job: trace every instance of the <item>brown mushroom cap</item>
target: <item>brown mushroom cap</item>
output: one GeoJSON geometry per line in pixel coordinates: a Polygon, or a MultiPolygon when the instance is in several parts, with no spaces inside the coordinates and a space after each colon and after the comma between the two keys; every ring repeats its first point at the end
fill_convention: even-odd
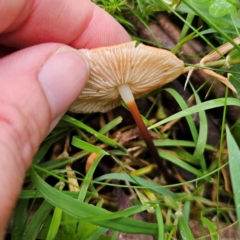
{"type": "Polygon", "coordinates": [[[128,84],[134,96],[139,96],[161,87],[166,84],[174,80],[184,72],[184,63],[169,51],[139,44],[137,47],[135,41],[131,42],[109,47],[104,47],[90,50],[86,49],[80,50],[86,57],[89,61],[90,69],[90,74],[89,79],[84,89],[77,99],[70,107],[70,111],[81,113],[102,112],[106,112],[120,105],[121,97],[118,90],[118,86],[124,84],[128,84]]]}

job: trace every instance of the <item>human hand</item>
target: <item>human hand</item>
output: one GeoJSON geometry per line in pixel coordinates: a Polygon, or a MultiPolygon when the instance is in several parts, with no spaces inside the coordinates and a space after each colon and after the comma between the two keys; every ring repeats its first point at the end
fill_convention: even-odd
{"type": "Polygon", "coordinates": [[[63,1],[31,0],[6,1],[0,0],[0,56],[4,56],[0,60],[0,150],[1,154],[0,193],[0,211],[1,215],[0,234],[0,239],[3,238],[5,229],[10,217],[21,188],[25,173],[30,165],[31,161],[41,142],[47,134],[57,123],[68,107],[81,91],[88,77],[88,67],[83,57],[73,48],[90,48],[116,44],[130,40],[129,36],[121,26],[109,15],[88,0],[63,1]],[[20,50],[10,54],[6,54],[9,50],[9,46],[20,50]]]}

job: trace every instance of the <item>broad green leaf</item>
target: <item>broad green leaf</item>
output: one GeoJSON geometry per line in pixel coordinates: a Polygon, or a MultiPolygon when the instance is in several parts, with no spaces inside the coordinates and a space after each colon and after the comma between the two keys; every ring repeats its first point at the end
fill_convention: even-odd
{"type": "Polygon", "coordinates": [[[86,221],[80,221],[77,229],[77,232],[72,239],[82,240],[86,240],[91,239],[92,236],[99,228],[100,227],[86,221]]]}
{"type": "MultiPolygon", "coordinates": [[[[214,17],[218,18],[222,17],[227,14],[232,14],[236,15],[236,7],[230,3],[226,0],[214,0],[212,4],[210,5],[209,9],[209,13],[214,17]]],[[[238,1],[235,1],[235,5],[237,2],[238,1]]]]}
{"type": "MultiPolygon", "coordinates": [[[[204,14],[195,6],[187,0],[182,0],[183,3],[187,5],[187,7],[188,7],[204,21],[212,28],[217,32],[227,41],[231,43],[234,47],[240,51],[240,48],[226,32],[215,22],[205,14],[204,14]]],[[[237,24],[237,18],[235,18],[234,21],[235,24],[237,24]]],[[[232,20],[230,17],[231,22],[230,22],[232,25],[232,20]]],[[[218,18],[218,19],[217,23],[221,18],[218,18]]]]}
{"type": "Polygon", "coordinates": [[[61,232],[65,235],[73,239],[75,234],[76,234],[77,226],[79,222],[79,219],[76,218],[70,215],[65,212],[63,212],[62,215],[61,228],[61,232]]]}
{"type": "Polygon", "coordinates": [[[194,4],[199,4],[199,5],[207,7],[210,6],[210,5],[212,1],[210,0],[192,0],[192,2],[196,3],[194,4]]]}

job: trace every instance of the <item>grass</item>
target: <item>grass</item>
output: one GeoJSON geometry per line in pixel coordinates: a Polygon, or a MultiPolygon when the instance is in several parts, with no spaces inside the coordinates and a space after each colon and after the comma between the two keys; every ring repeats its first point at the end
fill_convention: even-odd
{"type": "MultiPolygon", "coordinates": [[[[196,89],[191,83],[188,88],[195,103],[186,102],[182,94],[170,87],[153,92],[144,97],[153,102],[145,119],[152,131],[164,140],[155,139],[154,142],[160,155],[166,162],[169,169],[176,179],[174,184],[166,182],[160,177],[155,165],[149,163],[150,159],[145,150],[145,145],[121,116],[94,115],[102,127],[94,129],[89,123],[92,116],[64,116],[58,125],[43,142],[33,161],[33,165],[26,176],[25,184],[13,217],[10,235],[12,240],[27,239],[88,239],[93,240],[116,239],[119,232],[152,235],[157,239],[196,239],[196,234],[190,226],[192,221],[197,219],[198,235],[203,237],[210,234],[212,239],[219,239],[222,223],[230,225],[240,220],[239,159],[239,151],[240,121],[230,122],[227,109],[232,106],[240,107],[238,95],[229,97],[227,89],[221,98],[204,99],[202,87],[196,89]],[[214,146],[207,144],[211,131],[208,127],[209,110],[216,112],[218,108],[218,116],[215,120],[219,125],[219,142],[214,146]],[[177,113],[167,116],[167,109],[160,103],[159,97],[167,93],[174,99],[180,109],[177,113]],[[186,119],[188,139],[179,135],[179,119],[186,119]],[[146,214],[154,220],[147,222],[141,216],[141,221],[131,217],[132,215],[143,216],[146,214]],[[96,157],[95,161],[86,158],[94,153],[96,157]],[[156,119],[156,113],[160,115],[163,119],[156,119]],[[70,185],[74,187],[72,192],[68,189],[70,185]],[[110,229],[112,234],[106,234],[110,229]],[[88,169],[84,171],[87,163],[88,169]],[[72,166],[72,170],[66,166],[72,166]],[[118,135],[121,130],[122,135],[118,135]]],[[[147,25],[152,22],[156,22],[156,16],[159,11],[169,13],[181,22],[180,40],[172,50],[177,55],[181,55],[180,48],[192,39],[200,39],[213,50],[219,45],[228,41],[233,43],[236,52],[240,47],[231,40],[238,35],[239,22],[236,5],[227,7],[230,1],[222,1],[218,13],[215,8],[216,1],[195,1],[183,0],[177,8],[172,8],[177,4],[178,0],[169,5],[165,1],[155,0],[151,1],[135,0],[131,2],[114,0],[103,0],[95,2],[110,13],[127,28],[132,38],[159,47],[156,37],[147,25]],[[138,36],[131,17],[138,19],[150,32],[154,41],[138,36]]],[[[230,79],[238,91],[240,88],[238,78],[240,65],[236,64],[230,68],[222,68],[222,72],[231,73],[230,79]]],[[[238,54],[234,53],[230,56],[239,63],[238,54]]]]}

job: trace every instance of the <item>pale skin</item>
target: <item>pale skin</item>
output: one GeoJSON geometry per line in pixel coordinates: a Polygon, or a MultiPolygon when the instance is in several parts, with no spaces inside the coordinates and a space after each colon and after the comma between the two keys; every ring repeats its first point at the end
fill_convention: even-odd
{"type": "Polygon", "coordinates": [[[128,34],[113,18],[88,0],[60,1],[54,0],[50,1],[46,0],[0,0],[0,57],[0,102],[0,149],[1,155],[0,164],[1,168],[0,175],[0,211],[1,215],[0,232],[0,239],[4,238],[5,229],[10,218],[18,196],[20,192],[25,173],[29,167],[33,157],[42,141],[49,132],[57,123],[68,107],[82,90],[89,74],[88,67],[82,56],[74,49],[85,48],[92,48],[123,43],[131,40],[128,34]],[[9,47],[22,49],[10,54],[9,47]],[[67,77],[68,82],[64,81],[67,77]]]}

